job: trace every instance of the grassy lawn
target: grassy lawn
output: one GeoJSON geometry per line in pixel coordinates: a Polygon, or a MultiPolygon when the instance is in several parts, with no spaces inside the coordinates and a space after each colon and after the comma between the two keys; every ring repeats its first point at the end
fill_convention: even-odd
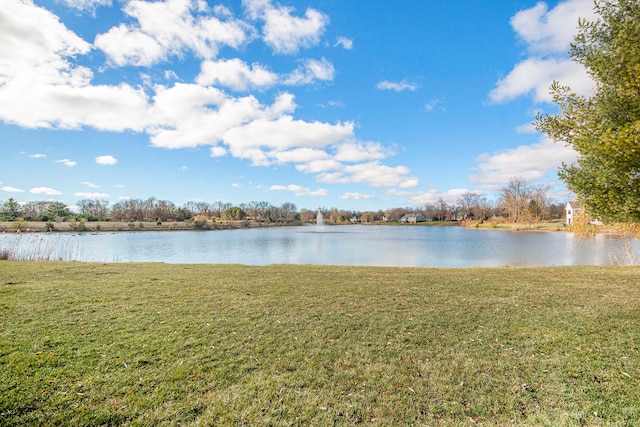
{"type": "Polygon", "coordinates": [[[219,265],[112,264],[0,261],[0,426],[57,425],[203,426],[208,425],[366,425],[489,426],[520,425],[575,426],[638,426],[640,422],[640,267],[611,267],[457,269],[288,266],[255,267],[219,265]]]}

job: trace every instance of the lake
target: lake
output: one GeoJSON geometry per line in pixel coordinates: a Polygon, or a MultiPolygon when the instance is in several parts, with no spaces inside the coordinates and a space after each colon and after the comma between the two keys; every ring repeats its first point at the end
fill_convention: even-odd
{"type": "MultiPolygon", "coordinates": [[[[592,240],[584,241],[567,232],[535,232],[471,229],[461,227],[356,225],[318,227],[309,226],[206,231],[124,232],[106,233],[16,235],[12,234],[0,235],[0,249],[7,247],[16,252],[28,253],[35,250],[62,251],[58,257],[83,261],[120,262],[209,263],[258,265],[279,264],[312,264],[327,265],[465,267],[607,265],[611,264],[611,256],[616,256],[625,262],[629,262],[625,245],[626,240],[602,235],[592,240]]],[[[633,239],[630,244],[634,254],[640,253],[640,241],[633,239]]]]}

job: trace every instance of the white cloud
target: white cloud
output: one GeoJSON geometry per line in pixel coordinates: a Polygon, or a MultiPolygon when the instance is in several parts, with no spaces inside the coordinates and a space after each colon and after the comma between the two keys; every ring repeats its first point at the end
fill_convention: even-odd
{"type": "MultiPolygon", "coordinates": [[[[204,87],[197,85],[177,83],[174,87],[168,88],[157,86],[154,105],[150,112],[157,124],[146,131],[151,134],[152,145],[165,148],[176,148],[195,147],[201,145],[217,145],[225,136],[226,132],[242,127],[257,119],[269,119],[278,117],[295,109],[292,95],[286,93],[280,94],[271,106],[261,105],[254,96],[231,98],[218,89],[211,87],[204,87]]],[[[268,135],[262,134],[259,138],[263,139],[268,135]]]]}
{"type": "Polygon", "coordinates": [[[85,186],[89,188],[98,188],[100,187],[96,184],[92,182],[84,181],[85,182],[80,182],[80,184],[85,186]]]}
{"type": "Polygon", "coordinates": [[[244,91],[252,89],[268,88],[277,83],[278,76],[270,71],[264,66],[255,63],[250,66],[240,59],[235,58],[230,60],[210,61],[204,61],[201,65],[201,71],[195,81],[201,85],[218,85],[230,88],[236,91],[244,91]]]}
{"type": "Polygon", "coordinates": [[[181,56],[185,51],[189,51],[204,59],[214,58],[221,46],[238,47],[247,40],[248,27],[239,21],[232,20],[224,21],[213,15],[204,2],[193,0],[170,0],[151,2],[132,0],[125,5],[123,12],[135,20],[136,24],[128,25],[122,24],[112,28],[106,33],[98,35],[95,40],[95,46],[103,51],[114,65],[121,66],[129,65],[140,66],[149,66],[165,60],[170,56],[181,56]]]}
{"type": "Polygon", "coordinates": [[[312,160],[302,163],[296,165],[296,169],[301,172],[318,174],[318,173],[341,169],[343,166],[343,164],[334,159],[329,158],[325,159],[312,160]]]}
{"type": "Polygon", "coordinates": [[[345,49],[350,51],[353,47],[353,40],[342,36],[341,36],[339,37],[338,37],[336,42],[334,46],[340,46],[345,49]]]}
{"type": "Polygon", "coordinates": [[[344,200],[370,200],[375,198],[374,196],[357,192],[346,192],[337,198],[344,200]]]}
{"type": "Polygon", "coordinates": [[[32,158],[37,159],[44,158],[48,157],[44,154],[39,154],[39,153],[37,154],[30,154],[29,157],[32,158]]]}
{"type": "Polygon", "coordinates": [[[334,125],[318,122],[307,122],[299,120],[295,120],[290,116],[282,116],[274,120],[258,119],[244,126],[231,129],[224,134],[224,141],[229,146],[229,150],[235,157],[249,159],[255,165],[267,165],[271,163],[267,150],[279,152],[294,148],[321,148],[341,142],[352,137],[353,133],[353,123],[338,124],[334,125]]]}
{"type": "Polygon", "coordinates": [[[382,90],[391,90],[397,92],[406,91],[404,90],[414,91],[418,89],[420,85],[403,80],[399,82],[394,82],[385,80],[380,82],[376,85],[377,89],[382,90]]]}
{"type": "Polygon", "coordinates": [[[525,134],[536,133],[535,124],[532,122],[515,127],[517,128],[515,129],[518,134],[525,134]]]}
{"type": "Polygon", "coordinates": [[[329,22],[329,18],[317,10],[309,8],[305,11],[304,18],[292,16],[293,8],[282,6],[273,6],[269,0],[244,0],[243,3],[249,16],[253,19],[260,19],[264,21],[262,32],[264,41],[277,53],[284,54],[295,54],[299,49],[313,46],[318,44],[321,36],[329,22]]]}
{"type": "Polygon", "coordinates": [[[335,71],[333,66],[329,61],[324,58],[320,60],[312,59],[308,59],[302,62],[301,66],[284,78],[283,83],[287,85],[297,85],[310,84],[317,80],[324,81],[332,81],[334,77],[335,71]]]}
{"type": "Polygon", "coordinates": [[[76,9],[81,11],[95,13],[96,8],[103,6],[112,6],[112,0],[59,0],[63,3],[68,7],[76,9]]]}
{"type": "Polygon", "coordinates": [[[113,86],[93,86],[89,84],[94,74],[88,68],[74,65],[72,61],[77,56],[89,53],[91,46],[64,26],[54,14],[27,1],[9,0],[0,10],[0,68],[0,119],[26,128],[57,127],[65,129],[76,129],[86,125],[102,130],[143,130],[146,99],[145,93],[124,84],[113,86]]]}
{"type": "Polygon", "coordinates": [[[278,151],[270,152],[269,155],[281,163],[306,163],[320,160],[324,160],[328,158],[329,154],[323,150],[311,148],[296,148],[286,151],[278,151]]]}
{"type": "MultiPolygon", "coordinates": [[[[293,114],[297,107],[292,94],[282,91],[271,104],[261,102],[253,95],[236,97],[224,92],[220,87],[241,91],[333,80],[336,70],[327,58],[300,60],[298,69],[279,75],[256,63],[250,65],[238,59],[215,60],[218,50],[222,45],[236,49],[256,35],[250,26],[232,18],[230,10],[222,6],[210,8],[206,2],[197,0],[171,0],[150,2],[131,0],[123,8],[129,20],[96,37],[95,46],[105,52],[111,66],[148,65],[183,55],[194,55],[204,59],[200,73],[193,83],[180,82],[174,70],[166,70],[163,81],[173,80],[168,87],[153,81],[153,73],[141,73],[143,84],[136,88],[126,83],[93,85],[94,70],[79,65],[91,51],[92,46],[67,28],[57,16],[27,0],[7,0],[0,10],[0,101],[0,120],[28,128],[81,129],[86,127],[104,131],[133,131],[148,134],[152,146],[177,149],[209,145],[211,157],[228,155],[248,160],[254,165],[293,164],[299,172],[314,174],[327,181],[365,183],[377,186],[400,186],[410,188],[418,184],[407,167],[387,167],[379,162],[393,153],[378,143],[357,141],[354,122],[329,123],[294,119],[293,114]]],[[[290,53],[318,43],[329,19],[313,9],[307,9],[304,17],[295,17],[291,8],[275,6],[268,0],[250,0],[244,2],[247,13],[255,19],[263,20],[265,41],[280,53],[290,53]]],[[[114,164],[118,161],[110,155],[95,158],[98,164],[114,164]]],[[[71,167],[75,163],[67,158],[57,162],[71,167]]],[[[99,5],[78,0],[75,5],[99,5]]],[[[403,82],[405,91],[416,86],[403,82]]],[[[339,43],[346,49],[349,42],[345,39],[339,43]]]]}
{"type": "Polygon", "coordinates": [[[514,30],[525,43],[528,56],[516,65],[504,78],[500,79],[489,95],[490,100],[497,103],[510,101],[518,97],[532,95],[535,102],[548,102],[552,101],[549,89],[554,80],[569,86],[578,94],[591,95],[595,85],[582,66],[568,59],[568,51],[575,35],[579,18],[594,19],[593,0],[566,0],[557,4],[553,9],[549,10],[545,2],[540,2],[534,7],[520,11],[512,17],[511,24],[514,30]]]}
{"type": "Polygon", "coordinates": [[[489,94],[490,100],[497,103],[506,102],[521,96],[532,95],[535,102],[551,102],[550,86],[554,80],[571,86],[576,93],[590,95],[595,85],[582,66],[570,60],[557,58],[545,59],[535,57],[526,59],[516,65],[512,71],[503,79],[499,80],[496,87],[489,94]]]}
{"type": "Polygon", "coordinates": [[[438,99],[433,99],[426,103],[424,107],[426,112],[432,112],[437,110],[440,111],[446,111],[444,107],[441,106],[442,102],[442,100],[438,99]]]}
{"type": "Polygon", "coordinates": [[[291,184],[286,186],[280,185],[274,185],[269,188],[270,191],[288,191],[294,193],[295,196],[324,196],[328,195],[328,191],[326,189],[322,189],[312,190],[308,188],[297,185],[291,184]]]}
{"type": "Polygon", "coordinates": [[[52,188],[46,187],[37,187],[29,190],[30,193],[34,194],[43,195],[47,195],[51,196],[56,195],[60,195],[63,193],[59,191],[52,188]]]}
{"type": "Polygon", "coordinates": [[[527,45],[528,50],[533,53],[547,54],[552,53],[566,53],[578,29],[578,18],[585,18],[591,20],[595,17],[592,0],[566,0],[559,3],[550,11],[546,3],[540,2],[533,7],[519,12],[511,18],[510,22],[512,27],[527,45]]]}
{"type": "Polygon", "coordinates": [[[414,177],[409,176],[411,172],[409,168],[402,166],[391,167],[375,161],[371,162],[352,165],[345,165],[339,170],[335,172],[327,172],[318,174],[318,181],[328,183],[358,183],[368,185],[374,187],[390,187],[411,188],[418,185],[418,180],[414,177]]]}
{"type": "Polygon", "coordinates": [[[75,55],[88,53],[91,46],[63,25],[55,15],[43,8],[35,6],[31,1],[23,1],[11,0],[3,3],[0,13],[0,63],[0,78],[4,81],[24,75],[31,77],[37,76],[60,83],[60,76],[59,71],[63,70],[68,73],[74,69],[66,59],[75,55]]]}
{"type": "Polygon", "coordinates": [[[88,199],[109,198],[110,198],[110,195],[105,193],[95,192],[75,192],[74,196],[83,198],[88,199]]]}
{"type": "Polygon", "coordinates": [[[375,142],[345,142],[347,143],[340,144],[336,147],[335,158],[337,161],[346,162],[357,162],[383,159],[393,154],[392,151],[375,142]]]}
{"type": "Polygon", "coordinates": [[[443,192],[433,189],[421,192],[420,192],[408,200],[409,205],[417,206],[438,205],[441,200],[450,205],[454,205],[457,204],[457,200],[464,194],[470,192],[466,189],[453,189],[443,192]]]}
{"type": "Polygon", "coordinates": [[[5,186],[0,189],[6,192],[15,193],[20,193],[25,191],[23,190],[15,187],[9,186],[5,186]]]}
{"type": "Polygon", "coordinates": [[[58,163],[63,164],[63,165],[68,167],[72,167],[77,165],[77,162],[73,161],[69,159],[59,159],[61,160],[57,160],[53,163],[58,163]]]}
{"type": "Polygon", "coordinates": [[[110,155],[101,155],[103,156],[99,156],[95,157],[95,162],[100,165],[114,165],[118,162],[116,158],[110,155]]]}
{"type": "Polygon", "coordinates": [[[215,147],[211,147],[210,152],[210,156],[214,158],[217,157],[221,157],[226,155],[227,154],[227,150],[223,147],[217,146],[213,146],[215,147]]]}
{"type": "Polygon", "coordinates": [[[474,183],[480,188],[487,190],[496,190],[503,186],[512,178],[517,177],[529,182],[547,177],[549,173],[556,173],[563,162],[569,164],[575,162],[576,154],[573,149],[562,144],[557,144],[545,137],[541,142],[530,145],[525,145],[512,149],[504,150],[489,154],[483,154],[475,160],[479,163],[477,172],[470,176],[469,180],[474,183]]]}

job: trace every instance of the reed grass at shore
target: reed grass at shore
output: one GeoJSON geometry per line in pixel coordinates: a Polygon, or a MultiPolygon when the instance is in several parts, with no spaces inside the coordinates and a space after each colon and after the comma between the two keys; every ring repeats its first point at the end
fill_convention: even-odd
{"type": "Polygon", "coordinates": [[[6,426],[41,425],[418,425],[441,426],[480,425],[636,426],[640,421],[640,327],[640,268],[634,267],[502,268],[476,269],[382,268],[307,266],[294,265],[258,267],[219,265],[107,264],[67,262],[26,262],[0,261],[0,424],[6,426]]]}

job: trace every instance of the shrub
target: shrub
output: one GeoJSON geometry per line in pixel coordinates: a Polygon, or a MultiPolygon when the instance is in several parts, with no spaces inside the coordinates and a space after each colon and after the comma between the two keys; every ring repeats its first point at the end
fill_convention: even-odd
{"type": "Polygon", "coordinates": [[[207,222],[206,220],[197,220],[193,221],[193,228],[196,229],[202,229],[206,228],[207,222]]]}
{"type": "Polygon", "coordinates": [[[75,231],[81,231],[79,232],[86,231],[86,226],[83,220],[74,220],[74,221],[70,223],[70,228],[75,231]]]}
{"type": "Polygon", "coordinates": [[[20,218],[13,222],[12,227],[14,231],[19,232],[25,231],[29,228],[29,224],[25,219],[21,218],[20,218]]]}

